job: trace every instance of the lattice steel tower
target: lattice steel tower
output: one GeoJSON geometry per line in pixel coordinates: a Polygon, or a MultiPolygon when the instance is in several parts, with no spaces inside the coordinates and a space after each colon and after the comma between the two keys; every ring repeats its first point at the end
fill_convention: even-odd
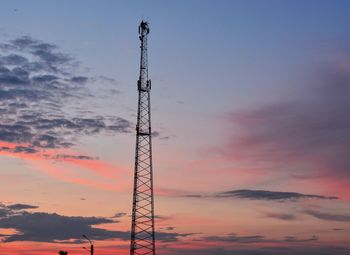
{"type": "Polygon", "coordinates": [[[148,78],[147,38],[149,31],[149,27],[147,22],[142,21],[139,26],[139,37],[141,41],[141,51],[140,72],[139,79],[137,83],[138,89],[138,107],[136,133],[135,171],[134,176],[133,204],[132,215],[131,240],[130,255],[155,255],[155,242],[154,219],[153,186],[152,153],[151,132],[151,121],[150,98],[151,82],[148,78]]]}

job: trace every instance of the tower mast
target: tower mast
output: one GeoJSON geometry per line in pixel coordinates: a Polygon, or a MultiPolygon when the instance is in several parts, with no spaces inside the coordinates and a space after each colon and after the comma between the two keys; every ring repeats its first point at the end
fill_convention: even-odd
{"type": "Polygon", "coordinates": [[[138,107],[136,133],[136,144],[134,178],[133,201],[130,255],[155,255],[155,241],[154,218],[153,179],[152,159],[151,126],[151,117],[150,98],[151,82],[148,78],[147,38],[149,31],[149,26],[147,22],[142,21],[139,26],[139,36],[141,43],[141,47],[140,70],[139,79],[137,83],[138,91],[138,107]]]}

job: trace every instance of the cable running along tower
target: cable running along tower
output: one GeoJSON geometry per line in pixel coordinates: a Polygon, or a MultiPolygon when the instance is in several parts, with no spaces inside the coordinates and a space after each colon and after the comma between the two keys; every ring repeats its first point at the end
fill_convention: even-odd
{"type": "Polygon", "coordinates": [[[135,168],[134,177],[133,204],[132,215],[131,238],[130,255],[155,255],[155,242],[154,219],[153,186],[152,153],[151,132],[150,92],[151,88],[151,80],[148,79],[147,37],[149,33],[149,26],[147,22],[142,21],[139,26],[139,36],[141,43],[141,54],[139,79],[137,83],[138,91],[138,110],[137,115],[136,138],[135,168]]]}

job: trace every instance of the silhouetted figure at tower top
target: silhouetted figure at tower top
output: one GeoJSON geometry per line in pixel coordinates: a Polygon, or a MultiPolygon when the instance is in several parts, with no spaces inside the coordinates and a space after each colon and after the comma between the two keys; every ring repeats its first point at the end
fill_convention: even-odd
{"type": "Polygon", "coordinates": [[[60,252],[59,250],[59,255],[68,255],[68,252],[66,251],[61,250],[60,252]]]}

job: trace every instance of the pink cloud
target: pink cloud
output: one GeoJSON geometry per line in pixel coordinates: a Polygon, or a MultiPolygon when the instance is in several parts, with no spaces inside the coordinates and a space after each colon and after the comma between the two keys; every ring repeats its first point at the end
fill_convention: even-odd
{"type": "Polygon", "coordinates": [[[118,177],[119,177],[128,170],[123,167],[118,167],[98,159],[81,159],[77,157],[56,157],[56,155],[80,155],[70,150],[45,149],[45,151],[29,153],[25,152],[15,152],[12,150],[19,146],[28,146],[25,144],[20,144],[4,142],[0,142],[0,147],[5,147],[11,150],[1,150],[0,155],[19,158],[34,166],[48,175],[62,181],[101,189],[112,190],[120,190],[121,188],[125,188],[125,184],[118,183],[118,177]],[[91,173],[100,177],[98,180],[90,178],[86,175],[78,174],[77,168],[90,171],[91,173]]]}

